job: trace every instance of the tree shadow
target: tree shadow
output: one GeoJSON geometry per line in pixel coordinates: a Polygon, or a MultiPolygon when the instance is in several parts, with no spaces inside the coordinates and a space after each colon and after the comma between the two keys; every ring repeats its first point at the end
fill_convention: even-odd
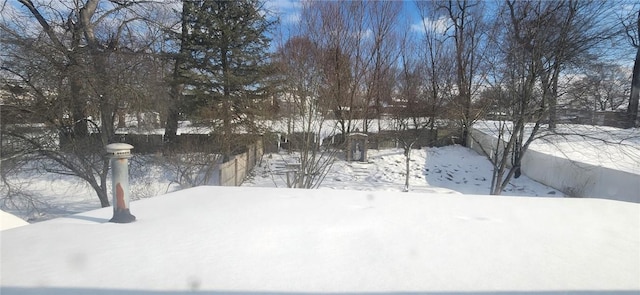
{"type": "Polygon", "coordinates": [[[108,219],[95,217],[80,215],[75,214],[77,215],[71,215],[63,217],[66,218],[82,220],[99,223],[106,223],[110,220],[108,219]]]}

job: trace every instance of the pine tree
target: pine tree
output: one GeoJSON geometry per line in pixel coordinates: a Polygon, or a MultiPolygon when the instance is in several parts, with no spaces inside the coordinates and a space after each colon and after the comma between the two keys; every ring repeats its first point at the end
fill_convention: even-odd
{"type": "Polygon", "coordinates": [[[265,82],[269,71],[268,56],[270,40],[267,35],[273,24],[269,21],[260,1],[256,0],[220,1],[184,1],[183,9],[188,13],[183,23],[188,26],[186,38],[182,38],[188,55],[184,65],[189,77],[189,81],[195,92],[193,99],[204,102],[207,109],[206,113],[212,119],[221,121],[223,154],[227,160],[232,154],[232,134],[236,126],[251,123],[261,97],[265,99],[265,82]]]}

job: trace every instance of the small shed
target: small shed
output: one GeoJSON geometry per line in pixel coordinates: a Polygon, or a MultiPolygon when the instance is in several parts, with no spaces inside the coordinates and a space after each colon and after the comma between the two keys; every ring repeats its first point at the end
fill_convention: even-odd
{"type": "Polygon", "coordinates": [[[346,157],[347,161],[354,161],[367,162],[368,139],[368,135],[363,133],[351,133],[347,135],[346,142],[347,146],[346,151],[346,157]]]}

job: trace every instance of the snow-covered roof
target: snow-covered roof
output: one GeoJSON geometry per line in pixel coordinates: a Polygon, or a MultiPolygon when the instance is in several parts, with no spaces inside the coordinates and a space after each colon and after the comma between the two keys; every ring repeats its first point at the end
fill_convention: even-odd
{"type": "Polygon", "coordinates": [[[0,210],[0,231],[3,230],[14,228],[26,225],[29,223],[20,218],[12,214],[0,210]]]}
{"type": "Polygon", "coordinates": [[[394,294],[405,292],[427,292],[500,293],[540,292],[547,294],[583,291],[596,293],[621,291],[640,292],[640,204],[598,199],[546,198],[454,195],[319,189],[315,190],[237,187],[198,187],[131,203],[131,210],[138,220],[129,224],[115,224],[106,222],[112,217],[112,208],[106,208],[3,231],[1,238],[1,294],[150,294],[196,290],[215,293],[260,294],[327,292],[394,294]]]}

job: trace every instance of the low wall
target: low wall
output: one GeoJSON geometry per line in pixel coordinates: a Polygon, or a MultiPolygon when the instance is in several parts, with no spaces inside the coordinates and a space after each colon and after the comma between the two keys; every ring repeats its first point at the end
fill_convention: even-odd
{"type": "MultiPolygon", "coordinates": [[[[532,179],[559,190],[572,197],[592,197],[640,203],[640,175],[632,173],[575,161],[569,159],[548,154],[529,149],[522,158],[521,167],[522,173],[532,179]]],[[[474,129],[468,146],[481,154],[485,154],[483,148],[488,152],[496,151],[497,138],[474,129]]]]}

